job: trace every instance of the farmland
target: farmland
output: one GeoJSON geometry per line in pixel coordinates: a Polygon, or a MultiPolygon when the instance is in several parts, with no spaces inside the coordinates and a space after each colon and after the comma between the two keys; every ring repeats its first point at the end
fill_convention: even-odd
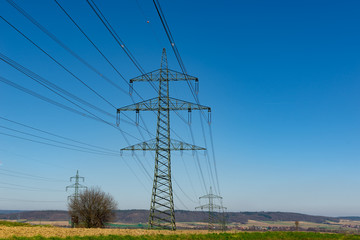
{"type": "Polygon", "coordinates": [[[342,240],[360,239],[359,235],[332,234],[305,232],[245,232],[213,233],[209,233],[206,231],[193,230],[167,231],[143,230],[110,229],[71,229],[52,227],[8,227],[4,226],[0,228],[0,239],[32,239],[36,240],[43,239],[97,239],[101,240],[110,239],[114,240],[119,239],[136,240],[140,239],[157,240],[163,239],[168,240],[176,239],[185,240],[195,239],[199,240],[212,239],[245,239],[243,240],[266,239],[270,240],[275,239],[327,239],[344,239],[342,240]]]}
{"type": "Polygon", "coordinates": [[[348,240],[355,239],[360,239],[360,235],[350,234],[317,233],[311,232],[280,232],[275,231],[255,232],[242,232],[230,231],[225,233],[221,232],[212,232],[210,233],[206,230],[183,230],[173,231],[157,230],[135,229],[91,229],[79,228],[77,229],[56,227],[48,225],[32,225],[27,223],[23,223],[0,221],[0,239],[31,239],[35,240],[44,239],[92,239],[105,240],[110,239],[115,240],[119,239],[136,240],[140,239],[157,240],[163,239],[168,240],[177,239],[182,240],[195,239],[199,240],[212,239],[242,239],[246,240],[263,239],[269,240],[276,239],[340,239],[348,240]]]}

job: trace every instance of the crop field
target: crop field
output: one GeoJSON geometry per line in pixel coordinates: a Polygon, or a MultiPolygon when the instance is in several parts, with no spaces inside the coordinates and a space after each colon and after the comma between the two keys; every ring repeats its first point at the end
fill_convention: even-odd
{"type": "Polygon", "coordinates": [[[261,240],[267,240],[306,239],[312,240],[323,239],[340,239],[345,240],[360,239],[360,235],[331,234],[304,232],[260,232],[216,233],[212,233],[196,231],[178,231],[174,232],[168,231],[136,230],[92,229],[63,229],[55,227],[51,228],[37,227],[0,227],[0,239],[15,239],[19,240],[26,239],[34,240],[49,239],[65,239],[69,240],[73,239],[84,240],[90,239],[99,240],[138,240],[142,239],[151,240],[173,240],[171,239],[188,240],[225,239],[261,240]]]}
{"type": "Polygon", "coordinates": [[[360,240],[360,235],[348,234],[336,234],[324,233],[302,232],[234,232],[234,231],[225,233],[219,232],[214,232],[210,233],[205,230],[186,230],[170,231],[156,230],[134,229],[90,229],[80,228],[76,229],[55,227],[47,225],[47,226],[32,225],[25,223],[8,222],[2,221],[0,223],[0,239],[12,239],[21,240],[25,239],[36,240],[47,239],[86,240],[90,239],[99,240],[138,240],[142,239],[151,240],[170,240],[174,239],[185,240],[228,239],[258,240],[269,240],[304,239],[314,240],[321,239],[338,239],[349,240],[356,239],[360,240]]]}

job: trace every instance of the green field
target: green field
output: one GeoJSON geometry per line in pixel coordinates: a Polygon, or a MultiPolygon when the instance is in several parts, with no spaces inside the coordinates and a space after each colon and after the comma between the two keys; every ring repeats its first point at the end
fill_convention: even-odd
{"type": "Polygon", "coordinates": [[[5,221],[0,220],[0,226],[15,227],[54,227],[50,225],[38,225],[22,222],[5,221]]]}
{"type": "Polygon", "coordinates": [[[57,240],[66,239],[70,240],[74,239],[79,240],[88,240],[92,239],[97,240],[138,240],[142,239],[147,240],[171,240],[175,239],[184,240],[190,240],[223,239],[261,240],[275,240],[298,239],[307,239],[311,240],[324,239],[344,239],[342,240],[360,239],[360,235],[333,234],[328,234],[305,232],[244,232],[240,233],[200,234],[193,234],[189,235],[185,234],[177,235],[164,235],[160,234],[156,235],[130,236],[124,236],[114,235],[104,236],[72,237],[62,238],[54,237],[46,238],[41,236],[31,237],[17,237],[7,238],[9,239],[26,240],[24,239],[37,240],[48,239],[57,240]]]}

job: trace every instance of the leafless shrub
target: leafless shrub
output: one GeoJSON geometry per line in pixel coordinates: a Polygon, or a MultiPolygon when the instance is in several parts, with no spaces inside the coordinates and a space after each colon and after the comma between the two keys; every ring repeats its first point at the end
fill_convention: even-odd
{"type": "Polygon", "coordinates": [[[78,226],[81,225],[87,228],[103,228],[106,222],[108,222],[112,220],[114,216],[114,212],[117,208],[117,204],[112,196],[104,192],[98,187],[93,187],[87,189],[80,193],[78,197],[71,198],[68,204],[68,208],[70,216],[75,220],[76,219],[77,223],[74,223],[78,226]]]}

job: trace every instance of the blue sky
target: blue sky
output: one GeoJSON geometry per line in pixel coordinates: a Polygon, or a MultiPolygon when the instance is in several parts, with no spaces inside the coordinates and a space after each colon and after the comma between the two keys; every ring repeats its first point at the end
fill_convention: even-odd
{"type": "MultiPolygon", "coordinates": [[[[359,5],[358,1],[220,1],[160,1],[188,72],[200,79],[200,102],[212,108],[212,128],[219,183],[224,205],[231,211],[286,211],[333,216],[348,215],[360,215],[360,195],[357,190],[360,180],[358,176],[360,135],[359,79],[360,75],[360,21],[358,13],[359,5]]],[[[98,155],[58,148],[0,135],[0,209],[66,209],[66,186],[71,184],[68,179],[79,170],[87,186],[99,186],[116,197],[120,209],[145,209],[149,208],[152,183],[143,170],[141,163],[153,175],[153,154],[137,152],[140,163],[129,153],[119,157],[98,155]]],[[[74,114],[33,97],[0,82],[0,116],[69,138],[117,151],[128,144],[119,131],[105,124],[74,114]]],[[[167,48],[170,69],[180,70],[151,1],[109,1],[95,1],[126,45],[147,72],[159,68],[162,48],[167,48]]],[[[0,52],[41,76],[109,113],[115,114],[115,109],[92,93],[0,19],[0,52]]],[[[127,91],[128,86],[101,57],[66,17],[53,1],[33,1],[15,0],[19,5],[66,45],[127,91]]],[[[0,15],[10,22],[117,107],[132,104],[130,97],[110,85],[50,39],[5,1],[0,2],[0,15]]],[[[86,2],[61,0],[61,4],[99,47],[127,80],[140,74],[96,17],[86,2]]],[[[197,158],[190,153],[174,153],[172,158],[176,209],[191,209],[200,204],[197,198],[206,193],[196,164],[197,158]]],[[[4,62],[0,62],[0,76],[69,106],[70,104],[15,70],[4,62]]],[[[196,144],[209,147],[209,156],[212,156],[209,128],[205,123],[204,139],[198,113],[193,112],[192,128],[196,144]]],[[[174,113],[171,120],[174,131],[187,142],[192,142],[189,127],[174,113]]],[[[185,82],[170,85],[174,97],[194,101],[185,82]]],[[[207,189],[213,185],[206,158],[202,152],[198,154],[207,189]]],[[[135,126],[122,122],[120,127],[137,138],[128,137],[131,145],[143,140],[135,126]]],[[[63,140],[12,124],[0,119],[0,126],[27,132],[60,141],[63,140]]],[[[146,82],[134,85],[145,100],[157,94],[146,82]]],[[[156,121],[153,113],[142,113],[150,132],[155,133],[156,121]]],[[[45,141],[1,128],[0,132],[45,141]]],[[[116,123],[111,116],[101,115],[107,121],[116,123]]],[[[140,101],[140,97],[134,96],[134,101],[140,101]]],[[[134,120],[136,114],[127,114],[134,120]]],[[[142,132],[146,140],[151,137],[142,132]]],[[[186,111],[180,115],[187,118],[186,111]]]]}

